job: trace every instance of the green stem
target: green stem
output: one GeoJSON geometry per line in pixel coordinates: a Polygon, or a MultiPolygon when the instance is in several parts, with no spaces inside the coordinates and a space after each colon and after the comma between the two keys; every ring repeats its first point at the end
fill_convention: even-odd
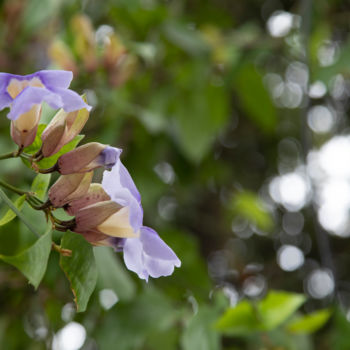
{"type": "Polygon", "coordinates": [[[17,157],[17,151],[12,151],[14,152],[5,153],[7,154],[0,155],[0,160],[6,159],[13,158],[17,157]]]}
{"type": "Polygon", "coordinates": [[[27,195],[30,194],[26,191],[24,191],[4,182],[5,181],[0,180],[0,186],[1,186],[17,194],[22,195],[27,195]]]}
{"type": "Polygon", "coordinates": [[[10,200],[2,189],[0,189],[0,197],[10,208],[22,221],[28,228],[31,231],[37,236],[40,237],[40,235],[36,230],[34,226],[32,226],[31,222],[18,210],[11,200],[10,200]]]}

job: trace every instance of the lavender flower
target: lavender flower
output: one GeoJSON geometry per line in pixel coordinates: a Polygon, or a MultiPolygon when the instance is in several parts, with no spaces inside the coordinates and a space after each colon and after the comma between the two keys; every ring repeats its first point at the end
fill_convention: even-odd
{"type": "Polygon", "coordinates": [[[124,259],[125,263],[128,269],[137,273],[139,277],[148,281],[149,276],[156,278],[162,276],[167,276],[172,274],[175,266],[178,267],[182,264],[170,247],[168,247],[155,231],[148,227],[142,226],[143,218],[143,210],[141,204],[141,197],[128,171],[118,158],[118,160],[111,171],[105,171],[103,177],[102,186],[106,193],[110,196],[111,200],[129,209],[129,221],[130,225],[139,236],[136,238],[129,238],[123,239],[122,244],[118,240],[118,246],[119,250],[123,245],[124,259]]]}
{"type": "Polygon", "coordinates": [[[91,109],[76,92],[68,89],[73,77],[72,72],[60,70],[44,70],[32,74],[23,76],[6,73],[0,73],[0,110],[10,106],[10,111],[7,116],[11,120],[16,120],[21,115],[29,111],[34,105],[38,105],[44,102],[48,103],[54,109],[62,108],[67,112],[69,112],[85,108],[89,110],[91,109]]]}

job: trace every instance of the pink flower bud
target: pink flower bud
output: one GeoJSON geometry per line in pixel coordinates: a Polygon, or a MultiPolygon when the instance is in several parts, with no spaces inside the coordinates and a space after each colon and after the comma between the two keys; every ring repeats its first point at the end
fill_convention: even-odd
{"type": "Polygon", "coordinates": [[[138,237],[139,233],[134,231],[129,222],[129,207],[123,207],[113,201],[103,201],[88,206],[80,210],[76,214],[76,226],[73,231],[84,234],[90,232],[100,233],[112,237],[118,237],[122,238],[131,237],[138,237]]]}
{"type": "Polygon", "coordinates": [[[81,209],[91,205],[98,202],[107,201],[111,200],[110,196],[106,193],[102,187],[102,185],[97,183],[92,183],[90,186],[88,191],[81,197],[68,203],[65,209],[69,215],[73,216],[81,209]]]}
{"type": "Polygon", "coordinates": [[[93,172],[89,172],[87,173],[83,173],[67,175],[60,176],[60,177],[56,182],[50,189],[48,195],[49,199],[53,206],[58,208],[63,206],[68,203],[85,195],[89,189],[93,174],[93,172]]]}
{"type": "Polygon", "coordinates": [[[120,149],[101,144],[100,143],[92,142],[79,147],[65,154],[60,157],[57,164],[58,170],[61,174],[66,174],[81,173],[90,171],[96,168],[104,166],[109,168],[113,166],[119,158],[122,150],[120,149]]]}
{"type": "Polygon", "coordinates": [[[56,153],[66,144],[73,140],[79,133],[82,129],[86,123],[89,117],[89,111],[85,108],[68,113],[61,109],[54,117],[45,129],[41,137],[42,141],[42,153],[44,157],[48,157],[56,153]]]}

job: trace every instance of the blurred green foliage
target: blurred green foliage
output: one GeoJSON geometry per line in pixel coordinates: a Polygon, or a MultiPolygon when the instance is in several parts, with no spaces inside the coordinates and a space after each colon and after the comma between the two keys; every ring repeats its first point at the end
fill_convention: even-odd
{"type": "MultiPolygon", "coordinates": [[[[30,350],[51,349],[62,328],[73,321],[83,324],[87,333],[82,349],[207,350],[229,349],[346,350],[350,348],[347,304],[339,290],[332,296],[318,301],[305,295],[305,277],[313,266],[322,266],[324,258],[316,249],[315,215],[304,210],[306,236],[298,243],[308,255],[305,270],[290,272],[281,270],[276,261],[276,251],[282,243],[283,209],[266,197],[266,185],[277,172],[283,173],[303,163],[303,115],[308,99],[306,89],[299,105],[294,106],[269,90],[267,72],[283,77],[289,64],[297,61],[309,66],[310,82],[321,80],[329,91],[338,73],[349,77],[349,40],[348,1],[313,1],[309,34],[305,27],[310,16],[301,1],[163,0],[89,0],[79,1],[57,0],[1,0],[0,5],[0,63],[2,71],[23,74],[46,68],[62,68],[74,71],[73,89],[86,95],[90,104],[95,105],[85,131],[86,140],[106,143],[123,148],[123,159],[142,194],[146,224],[155,228],[181,259],[182,265],[171,277],[152,280],[147,284],[125,269],[118,256],[106,248],[92,248],[79,237],[68,233],[64,238],[65,248],[83,244],[85,253],[72,264],[48,248],[45,235],[39,240],[1,201],[0,240],[0,258],[20,269],[36,287],[44,272],[22,264],[23,254],[40,261],[37,266],[44,267],[48,258],[47,271],[37,292],[15,268],[0,264],[0,345],[5,350],[26,349],[30,350]],[[280,9],[298,15],[295,25],[286,36],[272,37],[267,31],[266,24],[271,15],[280,9]],[[333,64],[322,65],[319,59],[320,46],[335,42],[336,59],[333,64]],[[74,312],[73,297],[64,272],[70,277],[70,269],[81,269],[77,280],[70,279],[74,291],[84,286],[78,295],[79,315],[74,312]],[[248,282],[263,280],[263,284],[256,296],[247,289],[248,282]],[[287,162],[281,155],[285,139],[295,146],[297,156],[292,158],[293,147],[287,150],[287,162]]],[[[33,181],[32,173],[15,159],[6,161],[0,169],[1,178],[43,197],[48,185],[40,176],[33,181]]],[[[30,210],[17,196],[16,206],[38,233],[46,232],[45,216],[30,210]]],[[[350,262],[346,252],[350,243],[336,241],[339,275],[344,280],[350,277],[344,267],[350,262]]],[[[9,123],[3,110],[0,120],[0,147],[5,152],[14,150],[9,135],[9,123]]],[[[313,135],[310,140],[319,146],[325,136],[313,135]]],[[[48,108],[41,122],[47,123],[53,115],[48,108]]],[[[348,102],[336,101],[346,115],[348,102]]],[[[37,142],[26,151],[34,153],[41,146],[37,142]]],[[[53,232],[53,238],[58,242],[63,233],[53,232]]],[[[80,140],[79,136],[69,147],[74,147],[80,140]]],[[[325,98],[330,104],[331,97],[328,92],[325,98]]]]}

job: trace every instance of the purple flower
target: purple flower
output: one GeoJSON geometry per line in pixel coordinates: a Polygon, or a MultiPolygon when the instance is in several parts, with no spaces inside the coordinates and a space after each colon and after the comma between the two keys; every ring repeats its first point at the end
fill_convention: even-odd
{"type": "Polygon", "coordinates": [[[159,236],[153,229],[143,226],[140,231],[140,238],[129,238],[125,240],[123,251],[124,253],[124,260],[128,269],[137,273],[140,278],[148,281],[149,276],[156,278],[163,276],[170,276],[173,272],[175,267],[181,267],[181,262],[173,251],[159,236]]]}
{"type": "Polygon", "coordinates": [[[141,197],[128,171],[118,157],[117,161],[110,171],[104,171],[103,175],[102,186],[106,193],[110,196],[111,200],[119,204],[124,207],[127,207],[129,211],[129,218],[130,224],[136,234],[138,233],[142,225],[143,217],[143,210],[141,204],[141,197]]]}
{"type": "Polygon", "coordinates": [[[106,193],[110,196],[111,200],[123,206],[128,208],[129,218],[129,222],[135,233],[140,235],[136,238],[125,238],[114,243],[113,238],[110,243],[119,250],[122,248],[124,253],[124,260],[128,269],[137,273],[139,277],[148,281],[149,276],[156,278],[162,276],[167,276],[172,274],[175,266],[178,267],[182,264],[170,247],[168,247],[155,231],[150,228],[143,226],[143,210],[141,204],[141,197],[128,171],[118,158],[111,171],[104,171],[103,177],[102,186],[106,193]]]}
{"type": "Polygon", "coordinates": [[[60,70],[44,70],[32,74],[23,76],[6,73],[0,73],[0,110],[10,106],[10,111],[8,114],[8,118],[15,121],[20,115],[29,111],[33,105],[39,104],[45,102],[55,109],[63,108],[67,112],[69,112],[85,108],[89,110],[91,109],[76,92],[68,89],[73,77],[72,72],[60,70]]]}

